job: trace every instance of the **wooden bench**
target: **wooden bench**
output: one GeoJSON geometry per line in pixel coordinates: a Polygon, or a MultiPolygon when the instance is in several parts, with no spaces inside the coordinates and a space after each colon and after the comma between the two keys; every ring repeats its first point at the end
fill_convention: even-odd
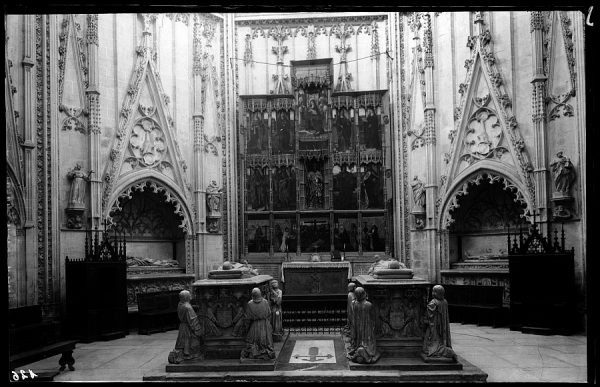
{"type": "Polygon", "coordinates": [[[445,297],[448,302],[450,319],[453,322],[470,323],[474,323],[478,325],[490,325],[494,327],[502,326],[506,324],[506,311],[503,305],[503,286],[497,286],[461,285],[444,284],[445,293],[445,297]]]}
{"type": "Polygon", "coordinates": [[[178,325],[177,307],[179,302],[179,289],[174,291],[165,291],[146,293],[141,293],[137,295],[139,327],[138,334],[150,334],[156,332],[163,332],[167,330],[176,329],[178,325]]]}
{"type": "MultiPolygon", "coordinates": [[[[67,365],[72,372],[75,361],[72,355],[77,340],[62,340],[60,332],[60,323],[53,321],[43,321],[41,305],[33,305],[9,309],[9,366],[10,370],[59,354],[63,354],[59,360],[59,371],[63,371],[67,365]]],[[[51,380],[59,372],[42,375],[51,380]]],[[[35,379],[42,380],[43,376],[35,379]]],[[[36,370],[31,370],[41,375],[36,370]]]]}

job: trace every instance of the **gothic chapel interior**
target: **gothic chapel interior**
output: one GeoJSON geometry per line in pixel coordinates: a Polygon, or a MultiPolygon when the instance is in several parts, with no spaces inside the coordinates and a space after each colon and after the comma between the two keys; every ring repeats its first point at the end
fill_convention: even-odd
{"type": "Polygon", "coordinates": [[[351,277],[365,275],[376,259],[392,257],[413,271],[415,277],[450,288],[462,285],[501,288],[500,305],[507,311],[514,307],[522,276],[542,285],[528,266],[512,266],[511,254],[565,252],[571,259],[556,279],[569,284],[573,332],[586,331],[586,95],[584,49],[585,15],[578,11],[493,11],[473,12],[183,13],[5,14],[5,82],[8,308],[40,305],[44,317],[62,321],[68,316],[70,263],[118,255],[126,263],[125,275],[108,286],[101,271],[93,272],[86,288],[100,287],[125,303],[129,314],[136,313],[141,297],[147,293],[188,289],[227,262],[243,264],[281,281],[284,299],[292,291],[285,265],[316,262],[347,265],[351,277]]]}

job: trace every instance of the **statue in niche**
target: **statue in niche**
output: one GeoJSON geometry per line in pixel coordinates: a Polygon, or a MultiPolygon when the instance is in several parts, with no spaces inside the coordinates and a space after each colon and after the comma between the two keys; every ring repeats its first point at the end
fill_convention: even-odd
{"type": "Polygon", "coordinates": [[[365,133],[366,137],[365,140],[365,144],[366,148],[381,149],[381,136],[379,124],[378,119],[374,112],[373,108],[367,109],[367,114],[365,122],[365,133]]]}
{"type": "Polygon", "coordinates": [[[350,336],[352,331],[352,304],[356,297],[354,292],[357,285],[353,282],[350,282],[347,286],[348,293],[347,298],[347,324],[343,327],[343,331],[345,335],[350,336]]]}
{"type": "Polygon", "coordinates": [[[256,251],[259,252],[264,252],[268,250],[268,246],[267,239],[264,232],[263,231],[262,226],[258,225],[260,226],[256,226],[256,230],[254,239],[256,244],[256,251]]]}
{"type": "Polygon", "coordinates": [[[276,174],[273,179],[274,191],[274,200],[276,203],[278,209],[283,210],[293,208],[293,202],[295,202],[295,175],[293,167],[287,167],[283,166],[276,170],[276,174]]]}
{"type": "Polygon", "coordinates": [[[348,359],[356,363],[361,363],[370,364],[374,363],[379,359],[380,355],[377,350],[376,346],[375,327],[375,310],[370,302],[366,300],[366,291],[361,287],[357,287],[354,291],[356,298],[352,303],[351,341],[350,347],[347,353],[348,359]]]}
{"type": "Polygon", "coordinates": [[[344,251],[345,253],[347,246],[349,249],[350,245],[350,237],[348,233],[343,225],[339,225],[334,232],[334,248],[339,251],[344,251]]]}
{"type": "Polygon", "coordinates": [[[280,341],[283,337],[282,314],[282,292],[279,288],[279,284],[277,280],[272,280],[270,283],[270,294],[269,301],[271,309],[271,324],[273,331],[273,337],[274,341],[280,341]]]}
{"type": "Polygon", "coordinates": [[[416,175],[411,183],[411,187],[413,192],[413,196],[414,202],[413,212],[418,212],[420,213],[424,211],[425,203],[425,190],[423,182],[416,175]]]}
{"type": "Polygon", "coordinates": [[[279,145],[279,152],[284,153],[291,151],[291,142],[292,130],[289,115],[285,110],[280,110],[278,114],[276,124],[278,141],[279,145]]]}
{"type": "Polygon", "coordinates": [[[264,174],[261,168],[253,168],[249,179],[251,194],[250,196],[252,209],[256,211],[265,210],[267,205],[266,196],[266,190],[268,186],[268,175],[264,174]]]}
{"type": "Polygon", "coordinates": [[[371,162],[367,167],[367,168],[363,176],[361,185],[362,193],[361,192],[363,204],[365,208],[381,208],[381,195],[380,178],[379,174],[375,170],[374,166],[371,162]]]}
{"type": "Polygon", "coordinates": [[[282,252],[287,252],[289,251],[289,247],[288,240],[290,239],[290,235],[289,228],[287,227],[285,227],[282,237],[281,244],[279,247],[279,251],[282,252]]]}
{"type": "Polygon", "coordinates": [[[351,250],[349,251],[358,251],[358,245],[359,245],[358,241],[358,237],[359,237],[357,225],[354,223],[352,223],[350,229],[349,234],[351,250]]]}
{"type": "Polygon", "coordinates": [[[321,172],[316,168],[310,171],[307,176],[307,190],[306,201],[307,207],[312,208],[322,207],[324,199],[324,189],[323,178],[321,172]]]}
{"type": "Polygon", "coordinates": [[[336,201],[338,204],[337,208],[342,209],[355,209],[356,207],[355,197],[356,187],[356,176],[352,173],[349,172],[346,164],[342,164],[340,173],[334,176],[335,182],[337,184],[339,191],[339,195],[336,201]]]}
{"type": "Polygon", "coordinates": [[[209,212],[214,213],[219,213],[220,207],[221,196],[220,194],[221,190],[219,189],[215,180],[213,180],[206,190],[207,196],[207,203],[209,210],[209,212]]]}
{"type": "Polygon", "coordinates": [[[341,109],[337,118],[336,119],[336,125],[338,132],[338,149],[341,151],[347,151],[350,149],[351,145],[352,128],[350,119],[348,111],[345,109],[341,109]]]}
{"type": "Polygon", "coordinates": [[[281,238],[283,234],[282,230],[281,229],[281,225],[275,222],[274,226],[271,240],[274,252],[280,251],[279,250],[282,242],[281,243],[281,238]]]}
{"type": "Polygon", "coordinates": [[[318,135],[324,133],[323,126],[323,114],[318,105],[316,100],[313,98],[311,98],[308,103],[307,114],[307,130],[313,134],[318,135]]]}
{"type": "Polygon", "coordinates": [[[447,359],[456,361],[456,355],[451,346],[450,327],[450,323],[448,313],[448,304],[444,297],[444,288],[440,285],[433,286],[433,299],[427,304],[427,326],[424,338],[423,347],[423,352],[425,359],[433,360],[438,359],[447,359]]]}
{"type": "Polygon", "coordinates": [[[248,152],[251,153],[262,153],[267,150],[268,142],[268,131],[267,124],[263,117],[263,113],[258,111],[253,113],[251,125],[250,126],[248,152]]]}
{"type": "Polygon", "coordinates": [[[378,232],[378,227],[374,224],[373,224],[367,233],[368,250],[373,251],[382,250],[380,246],[380,240],[378,232]]]}
{"type": "Polygon", "coordinates": [[[87,173],[83,172],[82,169],[81,163],[76,163],[75,167],[67,173],[67,177],[71,180],[71,186],[69,198],[69,202],[67,208],[79,209],[80,208],[85,208],[86,183],[90,181],[91,174],[95,172],[91,170],[87,173]]]}
{"type": "Polygon", "coordinates": [[[200,322],[190,303],[191,299],[190,291],[184,290],[179,293],[180,300],[178,304],[177,311],[178,317],[180,322],[179,327],[179,332],[176,340],[175,349],[169,355],[168,362],[172,364],[177,364],[184,360],[195,359],[204,359],[204,355],[202,352],[202,348],[204,332],[204,327],[200,322]]]}
{"type": "Polygon", "coordinates": [[[574,167],[570,159],[563,155],[563,151],[559,151],[553,160],[550,165],[553,176],[555,192],[558,193],[562,196],[569,196],[569,191],[575,178],[575,172],[574,167]]]}
{"type": "Polygon", "coordinates": [[[306,98],[305,94],[301,93],[299,94],[298,95],[298,121],[299,131],[307,131],[308,123],[308,110],[306,102],[306,98]]]}
{"type": "Polygon", "coordinates": [[[322,129],[325,124],[326,124],[329,113],[329,107],[327,99],[327,93],[324,91],[319,92],[318,107],[322,117],[322,129]]]}
{"type": "Polygon", "coordinates": [[[249,329],[246,338],[246,346],[241,353],[241,359],[259,359],[268,360],[276,358],[273,348],[273,343],[271,321],[271,309],[267,300],[264,299],[259,288],[254,288],[251,293],[252,299],[247,303],[246,314],[246,318],[249,323],[249,329]]]}

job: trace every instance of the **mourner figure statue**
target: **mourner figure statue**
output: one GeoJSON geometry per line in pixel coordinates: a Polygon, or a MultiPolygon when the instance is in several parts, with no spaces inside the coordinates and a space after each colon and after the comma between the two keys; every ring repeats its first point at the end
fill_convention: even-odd
{"type": "Polygon", "coordinates": [[[180,323],[179,326],[179,332],[176,340],[175,349],[169,354],[168,361],[172,364],[177,364],[184,360],[195,359],[203,359],[202,347],[204,332],[203,324],[201,324],[193,308],[190,303],[191,299],[190,291],[184,290],[179,293],[180,302],[178,304],[177,312],[180,323]]]}
{"type": "Polygon", "coordinates": [[[374,363],[379,359],[380,355],[376,348],[375,325],[375,309],[370,302],[366,300],[366,291],[361,287],[357,287],[354,292],[357,299],[352,302],[351,339],[351,347],[347,354],[348,359],[356,363],[364,363],[369,364],[374,363]]]}
{"type": "Polygon", "coordinates": [[[355,291],[356,285],[354,282],[350,282],[347,287],[348,292],[347,299],[347,321],[346,325],[343,329],[344,334],[350,336],[352,331],[352,303],[356,298],[354,291],[355,291]]]}
{"type": "Polygon", "coordinates": [[[279,288],[279,284],[277,280],[272,280],[270,284],[270,303],[272,316],[271,321],[273,332],[273,337],[274,341],[279,341],[283,338],[282,315],[282,292],[279,288]]]}
{"type": "Polygon", "coordinates": [[[248,302],[246,310],[246,318],[249,324],[249,328],[246,338],[246,346],[241,353],[241,359],[259,359],[268,360],[276,358],[273,348],[273,343],[271,321],[271,309],[268,301],[264,299],[259,288],[254,288],[251,293],[253,299],[248,302]]]}
{"type": "Polygon", "coordinates": [[[426,328],[423,345],[423,353],[426,359],[448,359],[456,361],[456,355],[451,346],[450,323],[448,313],[448,304],[444,297],[444,288],[440,285],[433,286],[433,299],[427,304],[427,312],[428,324],[426,328]]]}

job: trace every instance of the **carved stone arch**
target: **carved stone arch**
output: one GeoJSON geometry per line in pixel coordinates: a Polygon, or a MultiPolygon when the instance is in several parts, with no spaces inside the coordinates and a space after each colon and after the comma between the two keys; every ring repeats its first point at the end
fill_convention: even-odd
{"type": "Polygon", "coordinates": [[[485,161],[474,167],[470,167],[462,171],[456,178],[441,201],[439,221],[438,226],[440,230],[447,230],[454,220],[450,212],[459,206],[458,201],[458,197],[468,195],[469,185],[473,184],[478,185],[485,179],[490,183],[497,181],[502,182],[504,190],[512,192],[515,196],[515,201],[526,206],[521,217],[529,219],[528,213],[533,212],[534,208],[533,201],[528,192],[525,185],[519,180],[517,174],[507,168],[499,162],[491,161],[485,161]]]}
{"type": "Polygon", "coordinates": [[[194,236],[194,230],[193,214],[190,210],[191,206],[186,202],[184,194],[179,187],[165,180],[163,176],[159,172],[152,170],[138,171],[130,174],[117,183],[113,192],[108,199],[107,205],[104,210],[104,217],[111,224],[112,220],[111,214],[120,209],[120,201],[126,198],[131,198],[132,192],[137,191],[151,190],[164,196],[166,201],[175,205],[175,214],[181,217],[182,221],[179,226],[187,236],[194,236]]]}

